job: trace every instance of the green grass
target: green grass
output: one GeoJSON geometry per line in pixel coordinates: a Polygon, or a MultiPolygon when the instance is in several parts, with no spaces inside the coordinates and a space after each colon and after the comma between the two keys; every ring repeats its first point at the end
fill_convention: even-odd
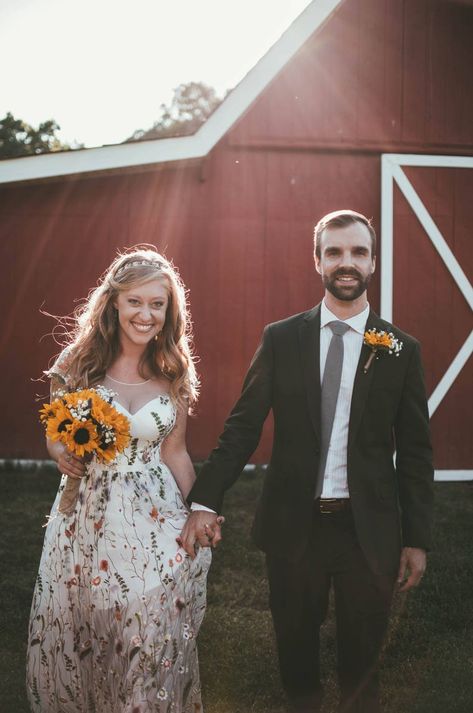
{"type": "MultiPolygon", "coordinates": [[[[473,702],[473,486],[469,484],[436,484],[435,544],[421,588],[411,595],[397,596],[382,665],[382,693],[386,713],[472,713],[473,702]]],[[[208,610],[199,638],[199,646],[205,713],[284,713],[284,700],[279,682],[271,620],[267,607],[267,589],[263,556],[249,542],[250,526],[261,478],[245,474],[227,497],[224,541],[215,554],[208,585],[208,610]]],[[[41,526],[49,509],[59,479],[54,471],[33,473],[1,473],[2,497],[2,535],[0,546],[2,567],[0,611],[1,615],[0,665],[1,671],[0,713],[24,713],[28,711],[24,690],[25,642],[30,603],[43,537],[41,526]]],[[[324,713],[334,713],[336,709],[335,649],[333,639],[333,620],[331,616],[324,626],[322,658],[327,689],[324,713]]]]}

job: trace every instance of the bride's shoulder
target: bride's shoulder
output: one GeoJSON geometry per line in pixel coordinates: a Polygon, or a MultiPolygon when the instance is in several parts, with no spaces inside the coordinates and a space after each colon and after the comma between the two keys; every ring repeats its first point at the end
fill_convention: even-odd
{"type": "Polygon", "coordinates": [[[65,376],[70,369],[72,364],[73,358],[73,350],[72,345],[67,345],[59,354],[55,359],[51,367],[46,372],[48,376],[55,375],[65,376]]]}
{"type": "Polygon", "coordinates": [[[44,372],[51,382],[51,390],[57,391],[61,386],[67,388],[68,384],[68,376],[73,360],[73,351],[72,346],[67,345],[55,359],[52,365],[44,372]]]}

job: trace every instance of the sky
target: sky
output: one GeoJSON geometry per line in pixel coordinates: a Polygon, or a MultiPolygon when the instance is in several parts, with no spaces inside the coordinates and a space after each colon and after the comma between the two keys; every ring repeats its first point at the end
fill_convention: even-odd
{"type": "Polygon", "coordinates": [[[53,117],[60,126],[59,139],[70,144],[83,144],[88,147],[122,142],[137,129],[148,129],[158,119],[160,104],[171,102],[174,87],[190,81],[202,81],[214,87],[220,96],[236,85],[274,43],[308,4],[307,0],[0,0],[0,61],[3,68],[0,97],[0,119],[8,112],[36,127],[41,122],[53,117]]]}

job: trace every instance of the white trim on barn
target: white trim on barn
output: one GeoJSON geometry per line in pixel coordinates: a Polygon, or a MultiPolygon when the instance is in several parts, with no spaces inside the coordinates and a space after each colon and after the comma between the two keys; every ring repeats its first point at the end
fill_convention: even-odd
{"type": "MultiPolygon", "coordinates": [[[[454,168],[473,168],[473,157],[421,155],[382,154],[381,200],[382,253],[381,276],[381,317],[392,322],[393,312],[393,247],[394,235],[393,190],[395,181],[450,273],[463,296],[473,311],[473,287],[419,196],[404,172],[402,166],[454,168]]],[[[429,398],[429,412],[431,417],[436,410],[473,352],[473,329],[429,398]]],[[[473,480],[473,470],[436,470],[435,475],[436,480],[473,480]]]]}
{"type": "Polygon", "coordinates": [[[435,480],[438,481],[449,482],[470,481],[473,479],[471,470],[435,470],[435,480]]]}
{"type": "Polygon", "coordinates": [[[255,100],[313,33],[321,26],[344,0],[313,0],[229,95],[194,135],[183,137],[129,143],[7,160],[0,161],[0,183],[6,183],[109,170],[133,166],[163,163],[204,157],[243,115],[255,100]]]}

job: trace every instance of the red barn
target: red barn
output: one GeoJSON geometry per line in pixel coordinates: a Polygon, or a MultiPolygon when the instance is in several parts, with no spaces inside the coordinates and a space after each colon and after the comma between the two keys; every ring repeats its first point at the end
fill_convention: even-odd
{"type": "MultiPolygon", "coordinates": [[[[47,389],[35,380],[57,349],[51,340],[40,338],[53,327],[39,309],[55,314],[71,313],[77,298],[83,298],[119,248],[142,242],[154,243],[177,264],[189,289],[203,386],[197,417],[191,421],[189,444],[194,459],[203,459],[212,447],[237,393],[264,324],[308,308],[321,298],[321,287],[313,267],[311,236],[315,220],[328,211],[348,206],[373,217],[380,236],[380,263],[369,297],[373,307],[421,340],[430,397],[437,478],[473,479],[473,365],[473,213],[472,209],[473,169],[473,3],[459,0],[314,0],[195,135],[4,161],[0,165],[0,244],[3,278],[0,286],[5,315],[1,337],[1,366],[4,400],[0,455],[5,458],[45,457],[34,397],[47,389]]],[[[270,444],[269,426],[254,461],[267,462],[270,444]]]]}

